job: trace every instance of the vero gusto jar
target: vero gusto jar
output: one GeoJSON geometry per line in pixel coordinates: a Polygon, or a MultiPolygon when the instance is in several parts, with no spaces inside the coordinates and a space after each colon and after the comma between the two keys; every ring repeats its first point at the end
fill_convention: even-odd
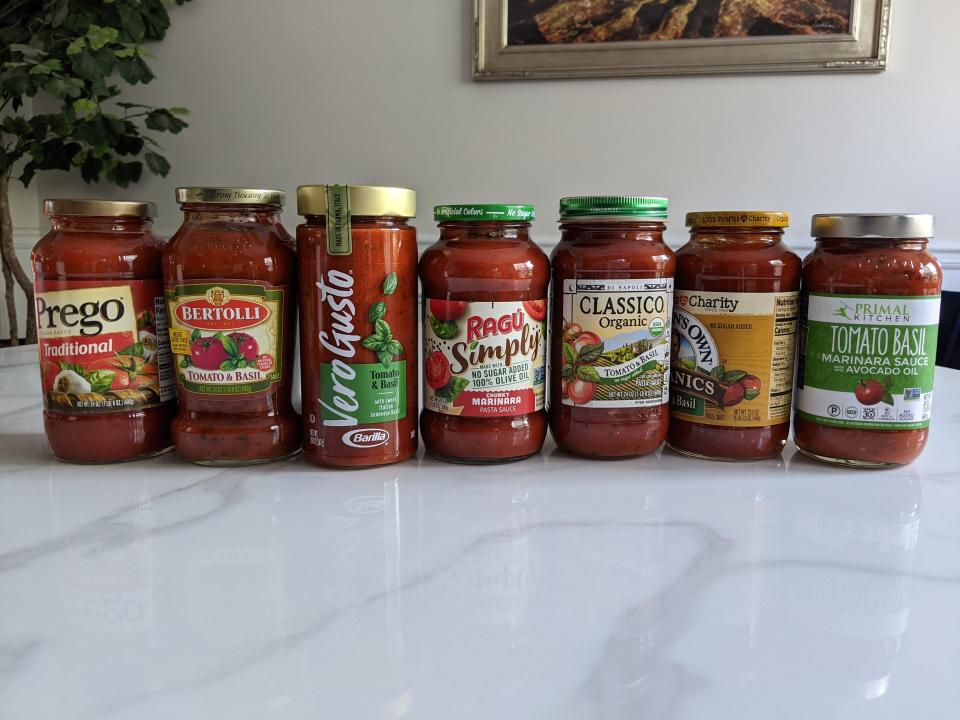
{"type": "Polygon", "coordinates": [[[540,451],[548,425],[544,409],[547,295],[550,261],[528,236],[535,209],[526,205],[459,205],[435,207],[435,215],[441,230],[440,239],[425,251],[418,266],[423,289],[423,407],[420,424],[426,451],[440,459],[468,463],[494,463],[521,459],[540,451]]]}
{"type": "Polygon", "coordinates": [[[295,454],[300,446],[300,424],[291,402],[296,296],[296,261],[293,241],[279,221],[285,194],[274,190],[231,188],[178,188],[175,195],[184,213],[184,221],[164,252],[164,277],[172,348],[178,381],[180,408],[171,428],[177,453],[192,462],[214,465],[241,465],[264,462],[295,454]]]}
{"type": "Polygon", "coordinates": [[[934,219],[929,215],[872,214],[868,215],[816,215],[811,230],[817,241],[814,251],[804,260],[799,360],[794,438],[799,450],[815,458],[838,464],[867,468],[903,465],[917,459],[927,442],[932,403],[942,272],[939,262],[928,250],[928,238],[933,237],[934,219]]]}
{"type": "Polygon", "coordinates": [[[298,211],[307,221],[296,229],[300,270],[301,369],[304,425],[303,448],[307,459],[322,466],[357,467],[399,462],[413,456],[417,449],[418,363],[417,314],[417,256],[416,229],[406,221],[415,215],[416,192],[405,188],[337,185],[315,185],[298,187],[298,211]]]}
{"type": "Polygon", "coordinates": [[[561,199],[561,239],[551,257],[552,274],[551,393],[549,416],[551,432],[559,447],[575,455],[598,458],[613,458],[643,455],[655,451],[665,441],[669,420],[669,381],[671,314],[673,296],[674,254],[663,241],[668,202],[665,198],[620,196],[616,197],[578,197],[561,199]]]}
{"type": "Polygon", "coordinates": [[[677,268],[673,324],[671,378],[671,418],[667,444],[688,455],[717,460],[753,460],[780,456],[789,433],[800,282],[801,261],[781,240],[790,219],[786,212],[724,211],[687,214],[692,239],[676,253],[677,268]]]}
{"type": "Polygon", "coordinates": [[[161,275],[162,241],[151,230],[157,213],[155,203],[57,199],[44,201],[44,210],[53,227],[34,247],[32,257],[46,437],[53,454],[61,460],[80,463],[112,462],[156,455],[171,448],[169,424],[174,413],[175,387],[169,352],[161,275]]]}

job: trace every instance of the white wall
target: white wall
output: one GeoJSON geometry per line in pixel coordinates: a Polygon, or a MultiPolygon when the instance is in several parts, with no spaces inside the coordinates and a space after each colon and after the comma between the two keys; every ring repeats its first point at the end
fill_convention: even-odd
{"type": "MultiPolygon", "coordinates": [[[[938,249],[960,248],[960,216],[955,209],[960,177],[960,95],[958,77],[960,46],[944,28],[960,27],[960,3],[932,0],[899,0],[895,3],[888,70],[878,75],[838,74],[476,83],[470,79],[472,3],[467,0],[199,0],[172,10],[173,26],[165,42],[154,47],[156,81],[134,93],[143,102],[192,108],[191,127],[181,135],[161,137],[174,168],[167,179],[150,178],[129,191],[85,185],[76,175],[45,173],[38,182],[40,197],[75,195],[149,198],[161,202],[161,229],[170,234],[180,220],[172,188],[184,184],[223,184],[280,187],[292,194],[299,183],[334,182],[407,185],[418,190],[422,241],[436,235],[430,208],[438,203],[494,201],[533,202],[541,213],[534,235],[547,245],[556,237],[556,203],[562,195],[605,192],[663,194],[672,200],[671,243],[683,242],[682,213],[692,209],[745,208],[790,210],[794,216],[791,244],[806,248],[810,214],[831,211],[929,211],[938,215],[938,249]]],[[[285,218],[291,231],[299,220],[292,205],[285,218]]]]}

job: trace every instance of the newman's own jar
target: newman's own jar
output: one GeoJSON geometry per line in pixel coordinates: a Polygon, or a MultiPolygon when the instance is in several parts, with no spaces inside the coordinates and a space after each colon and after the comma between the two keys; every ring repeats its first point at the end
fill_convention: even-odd
{"type": "Polygon", "coordinates": [[[686,216],[692,239],[676,254],[677,263],[671,381],[671,420],[667,443],[676,450],[693,456],[721,460],[751,460],[779,456],[789,434],[801,261],[780,239],[790,220],[785,212],[696,212],[686,216]]]}
{"type": "Polygon", "coordinates": [[[263,462],[295,454],[300,444],[299,418],[290,403],[295,325],[296,281],[294,242],[280,223],[279,215],[284,199],[282,191],[232,188],[178,188],[175,195],[184,213],[184,222],[164,252],[164,275],[172,350],[178,378],[180,409],[172,425],[175,450],[186,459],[202,464],[239,465],[263,462]]]}
{"type": "Polygon", "coordinates": [[[942,274],[939,262],[926,248],[933,233],[934,218],[928,215],[818,215],[813,218],[812,233],[817,239],[816,249],[804,260],[800,345],[794,438],[799,450],[820,460],[853,466],[878,467],[907,464],[917,458],[926,444],[931,410],[942,274]]]}
{"type": "Polygon", "coordinates": [[[415,215],[415,191],[403,188],[332,185],[315,185],[298,187],[298,212],[307,218],[297,229],[300,270],[301,366],[304,426],[303,450],[308,460],[321,465],[355,467],[387,464],[410,458],[417,449],[418,358],[416,306],[417,288],[417,257],[416,230],[406,222],[415,215]]]}
{"type": "Polygon", "coordinates": [[[547,295],[550,261],[530,239],[529,228],[535,209],[525,205],[461,205],[435,207],[435,218],[441,226],[441,238],[426,250],[418,266],[424,294],[423,317],[424,377],[421,431],[426,449],[436,457],[457,462],[484,463],[518,460],[540,451],[548,426],[544,407],[547,295]]]}
{"type": "Polygon", "coordinates": [[[580,197],[561,200],[561,241],[551,255],[552,276],[551,393],[549,417],[552,435],[561,448],[577,455],[600,458],[630,457],[654,452],[666,438],[669,416],[669,378],[671,315],[675,263],[673,253],[663,242],[668,201],[663,198],[626,197],[580,197]]]}
{"type": "Polygon", "coordinates": [[[166,321],[161,276],[162,241],[151,231],[157,207],[152,203],[56,199],[43,202],[53,228],[37,244],[32,254],[46,437],[53,453],[61,460],[84,463],[111,462],[159,454],[171,448],[169,424],[174,412],[175,389],[166,334],[166,321]]]}

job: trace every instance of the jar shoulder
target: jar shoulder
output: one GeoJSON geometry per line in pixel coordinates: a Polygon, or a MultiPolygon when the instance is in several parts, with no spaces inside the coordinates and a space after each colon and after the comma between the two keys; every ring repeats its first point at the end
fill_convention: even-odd
{"type": "Polygon", "coordinates": [[[159,277],[166,242],[152,232],[117,232],[113,233],[51,230],[38,241],[31,253],[31,263],[35,274],[39,277],[50,278],[71,276],[101,278],[114,278],[159,277]]]}
{"type": "Polygon", "coordinates": [[[581,271],[639,272],[651,272],[668,276],[674,273],[676,265],[675,253],[662,241],[640,241],[632,239],[611,238],[602,240],[563,239],[556,245],[551,254],[550,259],[554,274],[565,274],[581,271]]]}
{"type": "Polygon", "coordinates": [[[224,224],[184,224],[171,238],[163,254],[165,279],[178,279],[218,277],[261,280],[278,284],[284,284],[291,281],[296,271],[296,242],[281,225],[224,224]]]}

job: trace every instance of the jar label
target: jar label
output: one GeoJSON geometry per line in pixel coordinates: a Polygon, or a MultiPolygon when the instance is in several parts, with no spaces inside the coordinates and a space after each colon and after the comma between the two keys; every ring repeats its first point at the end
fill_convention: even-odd
{"type": "Polygon", "coordinates": [[[514,416],[536,412],[544,407],[545,373],[546,300],[493,302],[426,299],[424,303],[423,341],[424,345],[424,408],[435,412],[472,417],[495,417],[514,416]]]}
{"type": "Polygon", "coordinates": [[[655,407],[669,403],[669,372],[673,279],[592,279],[586,275],[563,281],[562,313],[563,333],[561,372],[565,385],[562,404],[584,407],[655,407]]]}
{"type": "Polygon", "coordinates": [[[939,296],[834,295],[811,293],[801,316],[801,340],[798,376],[797,412],[800,417],[823,425],[857,428],[896,429],[915,429],[928,427],[931,411],[940,302],[939,296]]]}
{"type": "Polygon", "coordinates": [[[201,283],[181,284],[166,292],[169,311],[170,343],[180,387],[184,390],[200,394],[225,395],[247,394],[266,390],[281,380],[282,358],[283,311],[286,289],[282,287],[231,280],[209,280],[201,283]]]}
{"type": "Polygon", "coordinates": [[[676,290],[673,323],[671,386],[671,417],[702,424],[735,427],[763,427],[788,422],[790,418],[799,293],[743,293],[676,290]]]}
{"type": "Polygon", "coordinates": [[[44,404],[48,410],[75,413],[102,413],[154,407],[175,399],[175,389],[170,352],[167,342],[167,321],[161,280],[89,281],[57,281],[37,278],[35,285],[35,300],[44,404]]]}

